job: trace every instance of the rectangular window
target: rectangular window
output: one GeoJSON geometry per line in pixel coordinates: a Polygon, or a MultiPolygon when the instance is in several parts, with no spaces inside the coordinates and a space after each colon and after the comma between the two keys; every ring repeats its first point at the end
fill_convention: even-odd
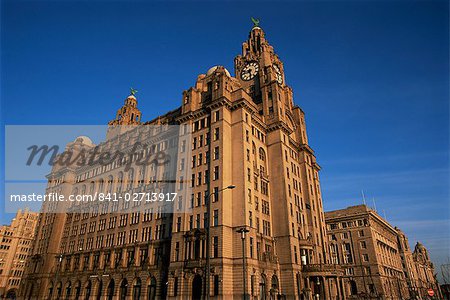
{"type": "Polygon", "coordinates": [[[366,249],[367,247],[367,246],[365,241],[361,241],[360,244],[362,249],[366,249]]]}
{"type": "Polygon", "coordinates": [[[214,209],[213,218],[213,226],[218,226],[219,220],[219,212],[217,208],[215,211],[214,209]]]}
{"type": "Polygon", "coordinates": [[[201,218],[200,220],[200,214],[197,214],[196,217],[196,228],[199,229],[200,227],[201,218]]]}
{"type": "Polygon", "coordinates": [[[218,236],[214,236],[213,239],[213,257],[215,258],[219,257],[219,246],[218,242],[219,244],[218,236]]]}
{"type": "Polygon", "coordinates": [[[180,243],[178,242],[176,242],[175,249],[175,261],[179,261],[180,247],[180,243]]]}
{"type": "Polygon", "coordinates": [[[213,180],[218,180],[219,178],[219,166],[215,166],[214,169],[213,180]]]}
{"type": "Polygon", "coordinates": [[[215,128],[214,131],[214,141],[215,141],[219,140],[220,136],[220,130],[219,128],[215,128]]]}
{"type": "Polygon", "coordinates": [[[216,202],[219,201],[219,189],[218,187],[214,187],[213,196],[212,194],[213,198],[212,196],[212,202],[216,202]]]}
{"type": "Polygon", "coordinates": [[[178,232],[182,231],[181,230],[181,217],[177,217],[176,230],[178,232]]]}
{"type": "Polygon", "coordinates": [[[218,146],[214,148],[214,154],[213,159],[215,160],[219,159],[220,155],[219,152],[219,148],[218,146]]]}

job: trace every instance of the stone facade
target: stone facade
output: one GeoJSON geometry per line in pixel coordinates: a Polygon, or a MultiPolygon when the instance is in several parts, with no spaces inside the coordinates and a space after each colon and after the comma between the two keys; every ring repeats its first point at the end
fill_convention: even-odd
{"type": "Polygon", "coordinates": [[[36,226],[38,218],[38,213],[31,212],[27,210],[19,210],[10,225],[5,225],[0,227],[0,298],[15,299],[23,275],[25,270],[26,260],[31,254],[36,226]]]}
{"type": "MultiPolygon", "coordinates": [[[[188,125],[192,130],[192,138],[187,145],[193,153],[183,165],[191,168],[193,176],[190,182],[192,193],[182,202],[190,206],[191,212],[179,211],[175,202],[172,213],[103,213],[98,210],[81,211],[74,207],[70,213],[45,213],[40,216],[38,233],[26,281],[22,284],[21,295],[24,299],[161,299],[199,299],[206,291],[207,226],[210,225],[210,262],[209,295],[217,299],[242,299],[245,280],[247,297],[253,299],[314,299],[345,299],[346,291],[341,281],[342,270],[330,260],[319,178],[320,167],[308,142],[304,112],[294,104],[292,89],[286,84],[283,63],[268,42],[262,29],[254,25],[242,47],[242,54],[235,57],[235,78],[223,67],[217,66],[198,76],[195,85],[183,92],[182,106],[150,122],[142,122],[134,93],[128,97],[110,125],[103,147],[123,141],[131,148],[134,129],[116,126],[166,124],[188,125]],[[236,231],[242,228],[249,230],[244,239],[236,231]],[[243,271],[243,249],[247,268],[243,271]],[[209,221],[207,211],[208,201],[211,207],[209,221]]],[[[154,189],[154,179],[151,170],[126,171],[122,165],[104,169],[94,166],[79,168],[72,167],[54,168],[49,176],[48,192],[68,194],[114,191],[118,192],[154,189]]],[[[67,147],[76,151],[95,147],[87,137],[80,137],[67,147]]]]}
{"type": "Polygon", "coordinates": [[[331,260],[344,268],[344,280],[348,294],[348,299],[428,299],[427,289],[431,288],[439,295],[437,284],[434,274],[433,266],[423,245],[418,243],[414,252],[411,252],[406,235],[399,229],[392,226],[375,211],[365,205],[359,205],[325,213],[331,260]]]}
{"type": "Polygon", "coordinates": [[[433,263],[431,261],[427,250],[424,245],[417,241],[414,250],[412,254],[412,260],[413,262],[412,267],[410,270],[410,288],[413,292],[412,293],[413,296],[424,299],[428,297],[428,291],[433,290],[436,297],[442,297],[439,285],[436,279],[436,275],[433,263]]]}

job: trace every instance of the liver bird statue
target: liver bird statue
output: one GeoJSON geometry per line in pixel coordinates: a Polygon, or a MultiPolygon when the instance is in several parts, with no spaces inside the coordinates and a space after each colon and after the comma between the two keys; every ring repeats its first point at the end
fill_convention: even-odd
{"type": "Polygon", "coordinates": [[[251,19],[253,23],[253,27],[259,27],[260,20],[255,18],[251,17],[251,19]]]}

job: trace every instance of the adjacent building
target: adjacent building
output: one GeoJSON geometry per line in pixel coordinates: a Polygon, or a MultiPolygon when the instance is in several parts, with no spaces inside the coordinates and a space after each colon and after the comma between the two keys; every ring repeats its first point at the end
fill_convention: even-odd
{"type": "Polygon", "coordinates": [[[411,288],[414,292],[414,295],[420,298],[427,298],[429,295],[429,291],[433,291],[434,295],[437,297],[441,297],[440,287],[436,279],[436,275],[433,263],[431,261],[427,250],[424,245],[417,241],[412,256],[414,264],[411,270],[412,275],[411,276],[412,281],[411,284],[411,288]]]}
{"type": "Polygon", "coordinates": [[[348,299],[429,299],[428,291],[432,289],[436,297],[440,295],[433,267],[425,247],[418,242],[413,253],[411,252],[407,237],[401,230],[391,225],[374,210],[364,205],[358,205],[325,213],[326,223],[332,263],[340,264],[344,269],[344,280],[348,293],[348,299]]]}
{"type": "Polygon", "coordinates": [[[16,298],[18,289],[25,270],[26,261],[31,253],[38,216],[38,214],[27,210],[19,210],[16,214],[15,218],[13,218],[10,225],[5,225],[0,227],[0,298],[12,299],[16,298]]]}
{"type": "MultiPolygon", "coordinates": [[[[190,192],[170,204],[141,207],[139,212],[130,211],[128,207],[109,207],[105,204],[63,207],[68,212],[61,212],[62,203],[46,203],[39,219],[38,231],[26,278],[21,289],[23,299],[140,299],[199,299],[207,293],[216,299],[242,299],[244,293],[250,299],[345,299],[347,290],[341,280],[342,270],[330,256],[319,176],[320,167],[308,142],[304,111],[294,103],[292,88],[288,86],[283,63],[267,40],[264,31],[255,23],[234,62],[235,76],[221,66],[216,66],[198,76],[195,85],[184,91],[180,107],[151,121],[142,121],[135,92],[128,96],[112,121],[105,141],[95,146],[88,137],[79,137],[66,148],[78,152],[115,147],[128,152],[138,142],[148,142],[139,133],[148,125],[177,125],[191,128],[191,138],[180,142],[180,153],[189,148],[189,156],[178,160],[177,173],[189,169],[190,177],[177,178],[177,183],[189,184],[190,192]],[[236,231],[245,228],[244,237],[236,231]]],[[[150,168],[127,168],[121,160],[105,166],[55,166],[48,178],[47,193],[55,192],[65,195],[89,194],[110,192],[122,195],[132,192],[167,191],[163,175],[150,168]]],[[[402,275],[400,261],[373,265],[373,272],[388,272],[385,279],[402,275]]],[[[388,253],[396,248],[390,236],[375,246],[383,249],[383,259],[391,259],[388,253]]],[[[372,284],[380,293],[387,281],[372,284]]],[[[153,151],[146,149],[136,157],[144,157],[153,151]]],[[[377,236],[366,227],[367,235],[377,236]]]]}

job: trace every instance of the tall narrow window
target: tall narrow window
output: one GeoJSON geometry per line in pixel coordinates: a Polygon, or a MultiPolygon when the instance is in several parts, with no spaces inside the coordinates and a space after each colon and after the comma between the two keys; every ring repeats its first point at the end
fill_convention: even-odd
{"type": "Polygon", "coordinates": [[[218,226],[219,218],[219,212],[217,208],[215,211],[214,209],[213,218],[213,226],[218,226]]]}
{"type": "Polygon", "coordinates": [[[213,239],[213,257],[216,258],[219,256],[219,247],[218,242],[219,244],[218,236],[214,236],[213,239]]]}

